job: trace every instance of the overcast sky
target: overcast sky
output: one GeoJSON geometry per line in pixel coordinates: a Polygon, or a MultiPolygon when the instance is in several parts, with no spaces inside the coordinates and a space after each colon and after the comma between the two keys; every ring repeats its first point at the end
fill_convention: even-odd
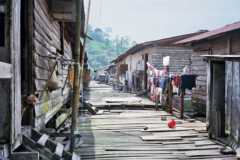
{"type": "Polygon", "coordinates": [[[240,0],[92,0],[90,24],[102,28],[111,27],[113,35],[129,36],[133,40],[140,42],[164,38],[197,31],[201,29],[213,29],[233,22],[240,21],[240,0]]]}

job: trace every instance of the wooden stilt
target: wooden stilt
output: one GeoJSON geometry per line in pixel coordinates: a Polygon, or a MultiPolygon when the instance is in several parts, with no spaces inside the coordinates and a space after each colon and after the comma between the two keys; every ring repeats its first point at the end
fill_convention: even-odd
{"type": "Polygon", "coordinates": [[[183,119],[184,117],[184,95],[185,93],[183,89],[181,92],[180,99],[181,103],[180,114],[180,118],[183,119]]]}
{"type": "Polygon", "coordinates": [[[173,87],[171,82],[170,80],[169,87],[168,98],[169,102],[168,100],[169,109],[169,113],[171,113],[172,115],[173,111],[172,105],[173,93],[173,87]]]}
{"type": "Polygon", "coordinates": [[[78,111],[80,104],[80,64],[80,39],[81,27],[80,29],[81,24],[80,20],[81,14],[81,10],[82,0],[75,0],[76,6],[76,30],[74,54],[74,62],[75,60],[74,67],[74,78],[73,91],[72,102],[71,100],[72,108],[72,113],[71,136],[71,140],[70,149],[72,153],[74,151],[75,141],[75,132],[77,121],[78,111]]]}

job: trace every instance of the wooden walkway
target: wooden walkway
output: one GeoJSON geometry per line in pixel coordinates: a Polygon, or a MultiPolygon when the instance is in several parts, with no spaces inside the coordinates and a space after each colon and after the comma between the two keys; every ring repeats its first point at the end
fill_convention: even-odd
{"type": "Polygon", "coordinates": [[[123,106],[132,107],[136,106],[141,107],[150,107],[155,105],[155,103],[154,103],[147,98],[143,97],[137,97],[136,95],[128,93],[124,93],[117,91],[113,90],[111,86],[103,84],[99,84],[94,81],[90,83],[90,86],[89,91],[84,95],[86,99],[86,102],[94,106],[95,107],[100,107],[98,108],[109,106],[123,106]]]}
{"type": "MultiPolygon", "coordinates": [[[[81,144],[77,151],[81,155],[82,159],[117,160],[130,160],[135,159],[139,160],[142,159],[146,160],[159,159],[180,159],[184,160],[191,159],[225,159],[229,160],[236,159],[233,155],[221,155],[220,151],[221,145],[208,139],[206,129],[206,124],[199,121],[189,120],[182,120],[170,115],[164,111],[155,111],[150,109],[138,110],[120,109],[122,110],[101,110],[98,115],[91,116],[89,115],[80,116],[80,120],[78,126],[79,131],[83,137],[79,144],[81,144]],[[175,118],[178,126],[174,129],[169,129],[167,125],[168,121],[175,118]]],[[[100,99],[99,95],[103,98],[107,98],[113,91],[109,89],[109,93],[104,90],[103,94],[96,94],[96,89],[91,92],[90,88],[90,93],[92,97],[96,96],[97,99],[100,99]]]]}

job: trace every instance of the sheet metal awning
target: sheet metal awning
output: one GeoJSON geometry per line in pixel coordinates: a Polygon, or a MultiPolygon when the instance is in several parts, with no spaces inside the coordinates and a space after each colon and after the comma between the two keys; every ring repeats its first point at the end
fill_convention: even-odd
{"type": "Polygon", "coordinates": [[[201,56],[205,59],[203,60],[210,61],[228,61],[226,60],[233,61],[240,61],[240,55],[203,55],[201,56]]]}

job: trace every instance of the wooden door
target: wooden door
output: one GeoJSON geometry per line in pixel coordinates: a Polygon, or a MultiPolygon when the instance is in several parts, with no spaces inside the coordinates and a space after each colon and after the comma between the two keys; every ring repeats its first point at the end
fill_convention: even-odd
{"type": "Polygon", "coordinates": [[[213,63],[212,64],[212,87],[211,108],[210,107],[211,113],[211,121],[210,123],[213,135],[213,136],[218,137],[224,137],[225,135],[225,63],[215,62],[213,63]]]}

